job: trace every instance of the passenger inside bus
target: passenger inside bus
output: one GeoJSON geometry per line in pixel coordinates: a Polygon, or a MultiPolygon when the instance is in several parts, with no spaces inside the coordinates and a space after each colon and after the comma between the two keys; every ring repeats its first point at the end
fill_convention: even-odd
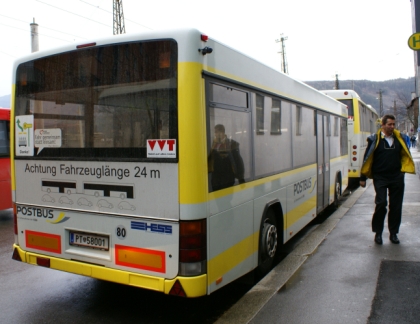
{"type": "Polygon", "coordinates": [[[233,186],[235,183],[236,178],[240,184],[245,182],[244,177],[244,163],[239,151],[239,143],[226,137],[225,128],[222,124],[215,125],[215,132],[210,154],[208,161],[208,170],[211,175],[211,191],[219,190],[233,186]]]}

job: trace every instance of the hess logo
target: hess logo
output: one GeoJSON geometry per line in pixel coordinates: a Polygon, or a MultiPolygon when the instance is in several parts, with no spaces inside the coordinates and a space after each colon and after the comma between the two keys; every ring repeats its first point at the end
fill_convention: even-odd
{"type": "Polygon", "coordinates": [[[172,139],[164,139],[158,140],[150,139],[152,140],[147,140],[147,157],[164,158],[175,158],[176,156],[176,140],[172,139]]]}

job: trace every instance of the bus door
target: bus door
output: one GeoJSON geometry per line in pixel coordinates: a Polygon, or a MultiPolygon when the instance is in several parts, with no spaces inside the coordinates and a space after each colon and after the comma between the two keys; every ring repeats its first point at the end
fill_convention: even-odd
{"type": "Polygon", "coordinates": [[[329,205],[329,191],[330,169],[330,160],[329,137],[330,133],[329,116],[318,112],[317,115],[317,213],[321,211],[329,205]]]}

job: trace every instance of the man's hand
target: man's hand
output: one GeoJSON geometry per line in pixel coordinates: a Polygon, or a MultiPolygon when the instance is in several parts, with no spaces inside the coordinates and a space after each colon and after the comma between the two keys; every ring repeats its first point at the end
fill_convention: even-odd
{"type": "Polygon", "coordinates": [[[359,182],[361,187],[364,188],[366,187],[366,181],[361,181],[359,182]]]}

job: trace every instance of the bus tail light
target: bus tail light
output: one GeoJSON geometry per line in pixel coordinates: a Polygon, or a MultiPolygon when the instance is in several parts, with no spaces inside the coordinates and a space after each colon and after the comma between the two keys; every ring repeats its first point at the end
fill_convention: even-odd
{"type": "Polygon", "coordinates": [[[18,235],[17,217],[17,213],[16,204],[13,204],[13,211],[14,227],[14,234],[17,235],[18,235]]]}
{"type": "Polygon", "coordinates": [[[179,269],[179,274],[183,276],[193,276],[202,274],[206,272],[207,247],[206,244],[207,240],[206,231],[206,219],[195,221],[180,221],[179,269]]]}
{"type": "MultiPolygon", "coordinates": [[[[352,159],[353,161],[357,161],[357,151],[352,151],[353,158],[352,159]]],[[[353,149],[355,149],[358,147],[355,145],[354,144],[353,149]]]]}

